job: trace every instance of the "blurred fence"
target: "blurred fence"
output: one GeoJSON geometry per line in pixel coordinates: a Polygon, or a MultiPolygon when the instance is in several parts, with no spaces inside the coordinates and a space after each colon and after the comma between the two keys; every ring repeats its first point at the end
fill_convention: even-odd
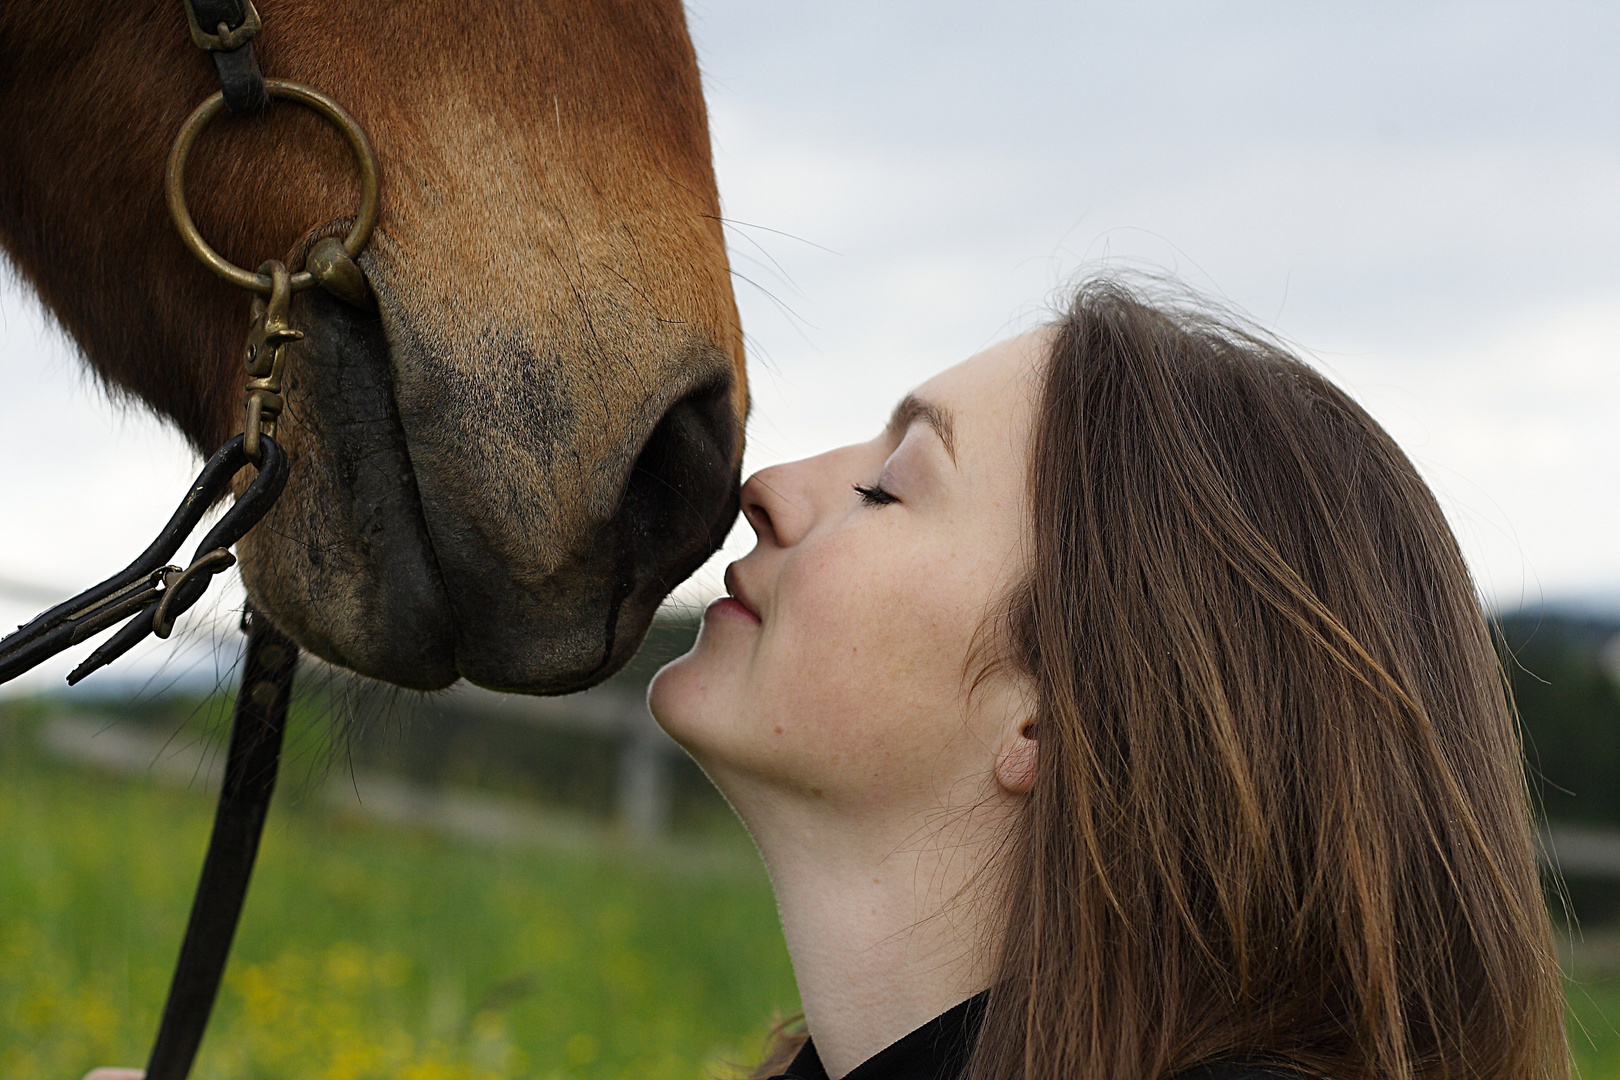
{"type": "MultiPolygon", "coordinates": [[[[694,617],[664,617],[656,621],[645,646],[625,670],[594,690],[555,699],[505,695],[466,686],[427,696],[364,682],[312,660],[298,676],[308,746],[291,745],[289,766],[330,772],[331,799],[346,798],[372,812],[426,822],[442,819],[469,833],[511,834],[536,806],[613,827],[637,839],[735,826],[725,803],[681,750],[659,729],[644,705],[647,682],[659,665],[689,648],[697,629],[694,617]]],[[[1499,644],[1523,725],[1528,776],[1549,825],[1545,835],[1548,861],[1567,877],[1620,882],[1620,620],[1523,610],[1498,619],[1499,644]]],[[[59,714],[43,730],[52,752],[109,767],[145,768],[200,779],[222,740],[209,740],[196,723],[177,737],[190,715],[212,709],[218,721],[226,705],[218,692],[207,707],[193,698],[168,709],[150,694],[133,706],[115,691],[94,704],[97,716],[86,715],[86,688],[52,699],[59,714]]],[[[226,687],[239,634],[219,636],[219,686],[226,687]]]]}
{"type": "MultiPolygon", "coordinates": [[[[568,732],[586,732],[615,746],[613,815],[628,836],[640,840],[660,839],[669,835],[675,771],[685,763],[685,755],[656,725],[640,699],[609,691],[556,699],[527,699],[466,689],[440,704],[455,723],[529,725],[568,732]]],[[[395,821],[421,825],[473,839],[504,843],[535,841],[552,844],[591,840],[582,830],[571,831],[553,816],[534,812],[531,801],[442,784],[412,782],[395,771],[343,770],[330,777],[322,796],[329,803],[395,821]]],[[[41,747],[54,757],[117,773],[142,773],[158,779],[211,789],[217,785],[223,766],[218,744],[187,740],[114,722],[108,717],[62,711],[51,716],[39,727],[41,747]]],[[[1620,881],[1620,830],[1552,823],[1541,834],[1540,855],[1543,865],[1565,876],[1620,881]]]]}
{"type": "MultiPolygon", "coordinates": [[[[573,847],[599,842],[599,830],[537,807],[535,800],[476,789],[414,782],[389,771],[334,769],[316,789],[316,796],[331,807],[479,841],[573,847]]],[[[38,726],[39,747],[53,758],[113,774],[134,775],[208,791],[216,791],[223,772],[222,743],[217,739],[178,738],[147,726],[121,723],[109,715],[63,710],[52,711],[38,726]]],[[[656,840],[669,835],[672,774],[684,755],[654,725],[655,739],[641,729],[632,708],[620,713],[604,708],[595,720],[586,721],[594,734],[610,734],[623,745],[614,800],[617,822],[633,840],[656,840]],[[638,729],[620,737],[626,721],[638,729]]],[[[572,729],[580,723],[578,716],[568,716],[563,725],[572,729]]]]}
{"type": "MultiPolygon", "coordinates": [[[[606,825],[638,841],[731,827],[729,808],[681,749],[656,725],[645,704],[646,685],[659,664],[688,648],[697,628],[691,619],[664,618],[654,627],[644,648],[623,672],[591,691],[555,698],[501,694],[462,684],[434,695],[409,692],[363,680],[306,657],[297,679],[285,770],[294,786],[314,778],[322,799],[366,812],[489,839],[509,838],[545,819],[545,835],[606,825]]],[[[111,770],[190,784],[213,784],[223,746],[232,660],[225,653],[239,647],[239,635],[220,636],[217,684],[175,686],[134,680],[38,696],[47,714],[39,729],[42,747],[53,756],[111,770]]]]}
{"type": "MultiPolygon", "coordinates": [[[[293,787],[340,808],[490,842],[512,842],[528,837],[548,844],[585,842],[606,825],[635,841],[665,839],[675,832],[677,803],[709,803],[710,819],[725,809],[682,750],[655,723],[642,698],[613,687],[563,698],[520,698],[469,688],[389,708],[383,716],[341,721],[352,728],[334,743],[295,741],[286,766],[293,787]]],[[[97,769],[208,789],[216,788],[224,765],[224,733],[217,722],[186,725],[161,712],[154,720],[151,702],[126,714],[104,702],[99,709],[77,708],[68,696],[50,699],[38,728],[40,748],[51,757],[97,769]]]]}
{"type": "Polygon", "coordinates": [[[352,734],[350,752],[358,768],[415,778],[426,787],[482,787],[545,795],[584,810],[608,811],[629,834],[643,838],[661,837],[671,830],[678,776],[691,771],[690,759],[656,724],[645,703],[645,683],[619,680],[582,693],[552,699],[502,694],[463,685],[431,698],[392,702],[385,719],[369,718],[352,734]]]}

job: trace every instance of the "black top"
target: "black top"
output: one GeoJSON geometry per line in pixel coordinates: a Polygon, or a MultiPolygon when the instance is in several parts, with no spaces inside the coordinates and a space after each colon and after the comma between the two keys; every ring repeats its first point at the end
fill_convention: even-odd
{"type": "MultiPolygon", "coordinates": [[[[984,992],[958,1005],[896,1041],[850,1071],[843,1080],[957,1080],[976,1041],[988,992],[984,992]]],[[[1176,1080],[1299,1080],[1296,1074],[1237,1062],[1213,1062],[1179,1074],[1176,1080]]],[[[771,1080],[830,1080],[811,1039],[806,1041],[786,1070],[771,1080]]]]}
{"type": "MultiPolygon", "coordinates": [[[[846,1074],[844,1080],[957,1080],[977,1037],[987,997],[986,991],[961,1003],[881,1050],[846,1074]]],[[[808,1039],[782,1075],[774,1080],[830,1080],[812,1041],[808,1039]]]]}

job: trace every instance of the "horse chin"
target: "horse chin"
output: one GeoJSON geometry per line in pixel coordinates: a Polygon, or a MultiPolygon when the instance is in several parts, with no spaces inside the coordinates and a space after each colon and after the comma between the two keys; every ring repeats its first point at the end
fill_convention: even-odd
{"type": "Polygon", "coordinates": [[[492,689],[529,694],[562,694],[586,688],[612,675],[635,653],[662,598],[719,547],[738,510],[740,439],[722,356],[698,347],[687,391],[650,404],[660,417],[649,435],[593,462],[599,488],[565,499],[535,466],[532,448],[575,439],[574,433],[524,431],[529,454],[514,448],[509,462],[483,460],[466,448],[501,442],[500,418],[474,398],[445,409],[445,397],[473,392],[438,372],[432,385],[439,406],[425,409],[419,390],[425,360],[399,328],[313,290],[297,298],[305,339],[293,348],[279,438],[292,461],[292,474],[281,502],[239,546],[245,584],[254,603],[314,655],[369,677],[414,689],[439,690],[462,678],[492,689]]]}
{"type": "Polygon", "coordinates": [[[253,604],[314,655],[367,676],[414,689],[442,689],[457,680],[451,609],[426,529],[411,460],[399,425],[381,320],[314,289],[295,298],[295,310],[306,337],[292,347],[285,393],[287,404],[276,436],[292,462],[289,483],[279,503],[238,545],[244,583],[253,604]]]}

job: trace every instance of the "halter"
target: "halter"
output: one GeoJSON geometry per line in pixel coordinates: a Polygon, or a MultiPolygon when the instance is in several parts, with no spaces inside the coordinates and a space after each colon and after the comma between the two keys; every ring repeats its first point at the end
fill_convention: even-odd
{"type": "MultiPolygon", "coordinates": [[[[168,206],[184,244],[223,279],[253,293],[252,321],[243,355],[247,375],[244,428],[206,462],[189,492],[156,540],[123,571],[35,618],[0,641],[0,683],[8,682],[62,651],[122,622],[122,626],[67,677],[71,685],[126,653],[148,635],[167,639],[178,617],[199,601],[214,577],[237,562],[229,549],[273,507],[288,480],[288,459],[273,437],[282,406],[283,346],[304,336],[288,323],[291,294],[318,285],[358,308],[375,308],[364,274],[355,260],[369,239],[380,211],[377,159],[363,131],[335,101],[304,85],[263,77],[251,42],[263,25],[250,0],[183,0],[194,43],[212,56],[221,87],[188,117],[174,142],[164,178],[168,206]],[[261,114],[274,98],[310,107],[340,130],[359,165],[362,199],[352,227],[342,241],[328,237],[314,244],[297,273],[273,259],[251,272],[226,261],[202,238],[186,206],[183,174],[196,135],[223,109],[246,115],[261,114]],[[186,567],[168,563],[210,507],[227,493],[234,475],[251,464],[257,474],[236,502],[206,534],[186,567]]],[[[185,1080],[207,1025],[245,897],[276,777],[299,646],[249,606],[241,619],[248,637],[214,826],[160,1025],[146,1068],[147,1080],[185,1080]]]]}

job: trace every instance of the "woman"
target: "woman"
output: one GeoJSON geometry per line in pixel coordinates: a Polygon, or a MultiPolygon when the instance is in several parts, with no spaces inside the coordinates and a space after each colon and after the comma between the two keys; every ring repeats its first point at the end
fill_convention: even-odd
{"type": "Polygon", "coordinates": [[[876,440],[756,474],[742,494],[758,546],[731,568],[692,651],[660,672],[650,692],[654,714],[704,767],[750,828],[772,876],[810,1038],[783,1038],[760,1074],[807,1080],[1054,1080],[1240,1076],[1564,1078],[1568,1073],[1558,976],[1534,862],[1518,743],[1484,619],[1458,548],[1431,494],[1387,435],[1349,398],[1273,342],[1194,309],[1153,306],[1119,284],[1093,282],[1054,326],[993,348],[931,380],[901,404],[876,440]]]}
{"type": "Polygon", "coordinates": [[[756,474],[742,496],[759,544],[726,572],[729,595],[710,606],[694,650],[661,671],[650,690],[653,713],[704,767],[750,828],[771,873],[810,1036],[783,1037],[759,1075],[806,1080],[1219,1080],[1287,1076],[1524,1080],[1568,1077],[1559,981],[1534,863],[1518,744],[1485,623],[1458,549],[1431,494],[1387,435],[1343,393],[1270,341],[1196,310],[1155,307],[1115,283],[1086,285],[1062,320],[949,369],[906,398],[876,440],[756,474]]]}

